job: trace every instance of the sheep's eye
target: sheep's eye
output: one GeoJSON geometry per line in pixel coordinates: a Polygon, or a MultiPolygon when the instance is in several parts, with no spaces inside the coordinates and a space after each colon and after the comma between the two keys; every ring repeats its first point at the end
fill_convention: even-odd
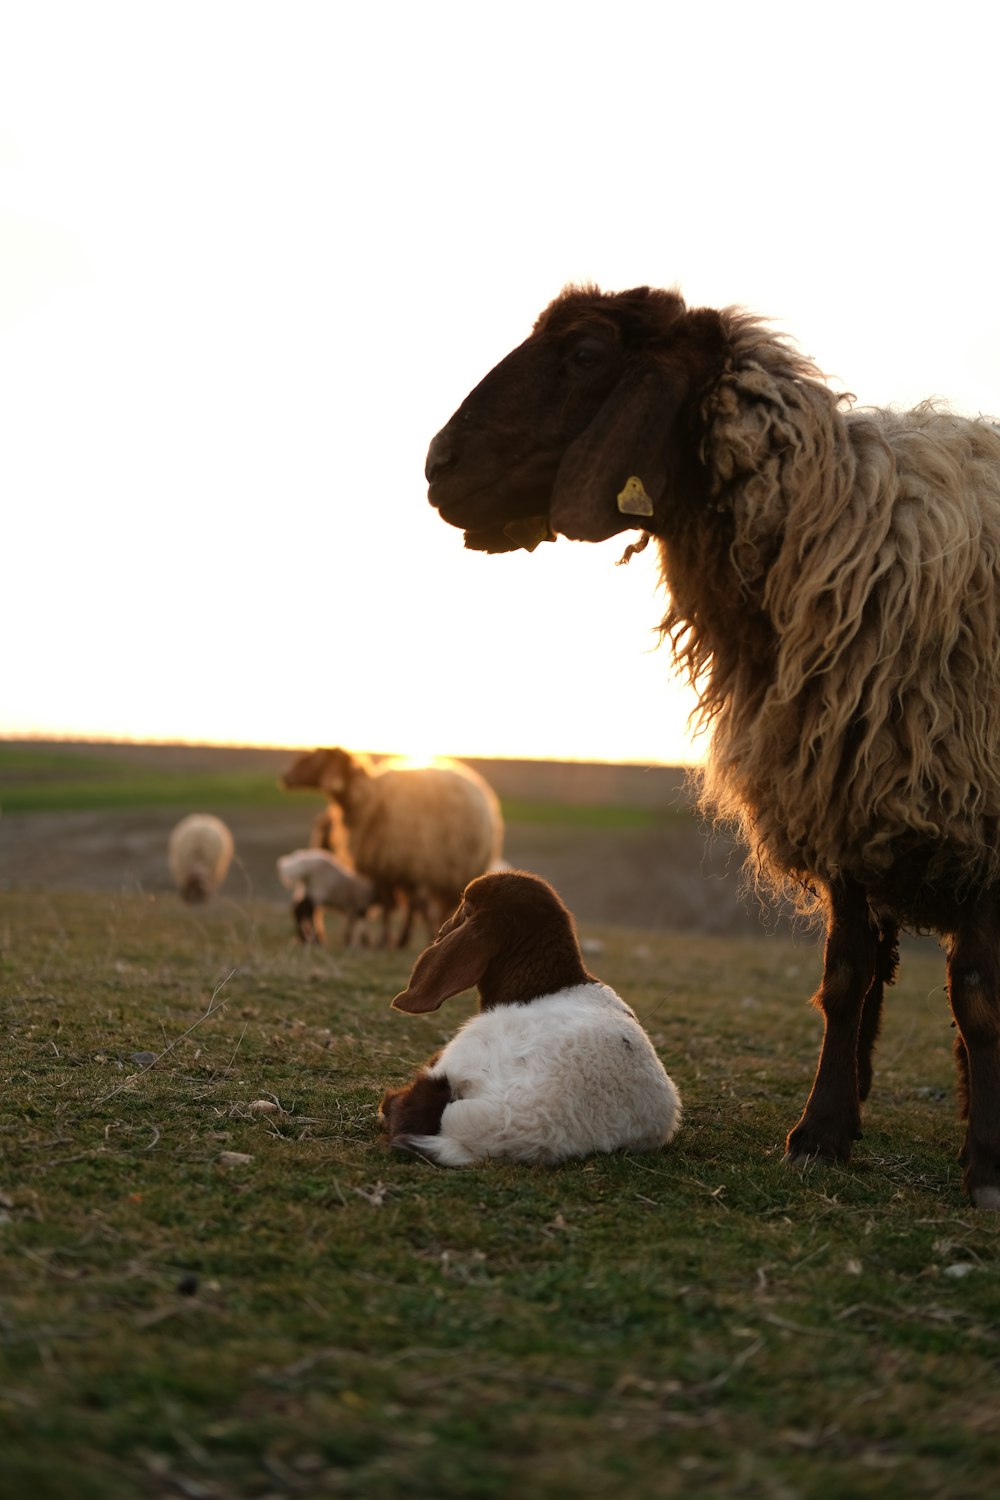
{"type": "Polygon", "coordinates": [[[570,361],[573,366],[580,369],[589,369],[595,367],[607,358],[608,350],[604,342],[594,337],[585,337],[574,346],[570,354],[570,361]]]}

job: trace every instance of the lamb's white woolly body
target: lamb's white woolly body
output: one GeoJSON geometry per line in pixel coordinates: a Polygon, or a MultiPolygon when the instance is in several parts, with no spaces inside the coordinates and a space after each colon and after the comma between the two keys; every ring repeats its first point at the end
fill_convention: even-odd
{"type": "Polygon", "coordinates": [[[309,847],[281,856],[277,859],[277,872],[282,883],[293,892],[293,911],[299,936],[304,941],[324,941],[323,907],[343,912],[347,919],[344,935],[345,943],[352,940],[358,922],[365,916],[375,899],[374,885],[370,880],[355,873],[326,849],[309,847]]]}
{"type": "Polygon", "coordinates": [[[312,847],[300,849],[279,857],[276,863],[279,879],[298,899],[307,894],[319,905],[330,906],[341,911],[363,914],[374,900],[374,888],[371,881],[356,874],[326,850],[312,847]]]}
{"type": "Polygon", "coordinates": [[[444,1166],[460,1166],[491,1158],[543,1163],[623,1148],[654,1150],[670,1140],[681,1122],[680,1096],[632,1011],[607,985],[592,981],[517,1005],[498,1006],[470,1018],[427,1071],[432,1078],[447,1078],[454,1098],[443,1112],[439,1134],[408,1136],[406,1144],[444,1166]]]}

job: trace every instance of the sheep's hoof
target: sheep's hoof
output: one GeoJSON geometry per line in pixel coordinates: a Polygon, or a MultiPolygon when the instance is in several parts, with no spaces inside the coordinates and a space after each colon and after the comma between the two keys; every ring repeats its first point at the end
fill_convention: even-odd
{"type": "Polygon", "coordinates": [[[971,1201],[976,1208],[989,1211],[1000,1212],[1000,1187],[992,1185],[984,1185],[970,1190],[971,1201]]]}
{"type": "Polygon", "coordinates": [[[801,1169],[816,1165],[829,1165],[837,1159],[821,1151],[790,1150],[786,1148],[783,1161],[791,1167],[801,1169]]]}
{"type": "MultiPolygon", "coordinates": [[[[835,1136],[826,1136],[799,1125],[789,1135],[786,1142],[785,1161],[793,1166],[801,1167],[814,1163],[824,1164],[845,1163],[850,1159],[852,1137],[839,1134],[835,1136]]],[[[861,1134],[859,1129],[854,1139],[861,1134]]]]}

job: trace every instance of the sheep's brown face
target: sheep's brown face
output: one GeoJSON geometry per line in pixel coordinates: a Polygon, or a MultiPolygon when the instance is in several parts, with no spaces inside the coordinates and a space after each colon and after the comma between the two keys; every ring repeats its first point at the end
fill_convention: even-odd
{"type": "Polygon", "coordinates": [[[548,521],[552,491],[566,450],[587,427],[619,378],[625,356],[624,342],[614,319],[603,314],[541,319],[533,335],[498,364],[471,393],[430,445],[426,467],[430,500],[445,521],[466,531],[467,547],[499,553],[524,546],[530,551],[542,539],[554,539],[548,521]]]}
{"type": "Polygon", "coordinates": [[[633,527],[662,534],[676,477],[674,425],[685,406],[721,366],[722,342],[718,314],[688,313],[678,293],[644,287],[609,295],[592,288],[566,290],[540,317],[531,336],[487,374],[431,444],[426,465],[430,501],[448,523],[465,530],[466,547],[493,552],[533,547],[558,533],[577,540],[601,541],[633,527]]]}

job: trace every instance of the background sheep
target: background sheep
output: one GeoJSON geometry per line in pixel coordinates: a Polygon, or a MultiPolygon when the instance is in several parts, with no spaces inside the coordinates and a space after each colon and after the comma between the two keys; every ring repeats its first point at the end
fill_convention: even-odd
{"type": "Polygon", "coordinates": [[[491,1158],[548,1163],[621,1148],[654,1150],[672,1138],[680,1122],[680,1099],[642,1027],[621,999],[585,969],[572,917],[553,889],[539,877],[516,871],[483,876],[468,885],[460,907],[416,962],[407,989],[393,1000],[394,1008],[413,1013],[427,1012],[473,984],[479,988],[480,1011],[406,1088],[387,1091],[379,1113],[391,1144],[418,1152],[445,1166],[460,1166],[491,1158]]]}
{"type": "Polygon", "coordinates": [[[358,875],[324,849],[309,848],[297,850],[279,857],[276,863],[279,879],[293,894],[293,913],[299,938],[304,942],[322,942],[324,938],[323,908],[331,908],[345,913],[344,943],[348,945],[353,939],[358,921],[364,917],[374,901],[374,888],[371,881],[358,875]]]}
{"type": "Polygon", "coordinates": [[[184,817],[169,834],[167,856],[169,869],[183,899],[192,903],[203,902],[220,887],[226,876],[234,851],[233,837],[227,825],[215,815],[200,813],[184,817]]]}
{"type": "Polygon", "coordinates": [[[924,406],[909,412],[846,409],[808,360],[742,310],[688,310],[679,294],[642,287],[619,295],[570,287],[540,316],[530,337],[485,377],[429,448],[430,500],[476,550],[505,551],[555,534],[597,542],[634,526],[657,538],[669,604],[662,628],[699,692],[702,717],[714,730],[704,781],[704,806],[739,825],[760,875],[821,906],[828,926],[823,980],[814,1000],[825,1016],[824,1040],[812,1094],[786,1145],[790,1156],[847,1159],[869,1087],[884,986],[894,978],[901,924],[947,934],[949,997],[958,1030],[959,1091],[968,1126],[962,1157],[965,1186],[976,1204],[1000,1210],[1000,754],[995,726],[1000,700],[1000,440],[990,425],[924,406]]]}
{"type": "Polygon", "coordinates": [[[374,883],[376,900],[387,915],[399,899],[406,909],[398,942],[402,947],[408,942],[415,913],[422,912],[431,928],[457,906],[466,882],[488,869],[500,856],[504,834],[499,803],[490,786],[472,769],[454,761],[419,767],[393,760],[374,767],[367,757],[337,748],[323,748],[300,757],[282,777],[285,788],[308,787],[323,790],[342,811],[350,858],[356,870],[374,883]]]}

